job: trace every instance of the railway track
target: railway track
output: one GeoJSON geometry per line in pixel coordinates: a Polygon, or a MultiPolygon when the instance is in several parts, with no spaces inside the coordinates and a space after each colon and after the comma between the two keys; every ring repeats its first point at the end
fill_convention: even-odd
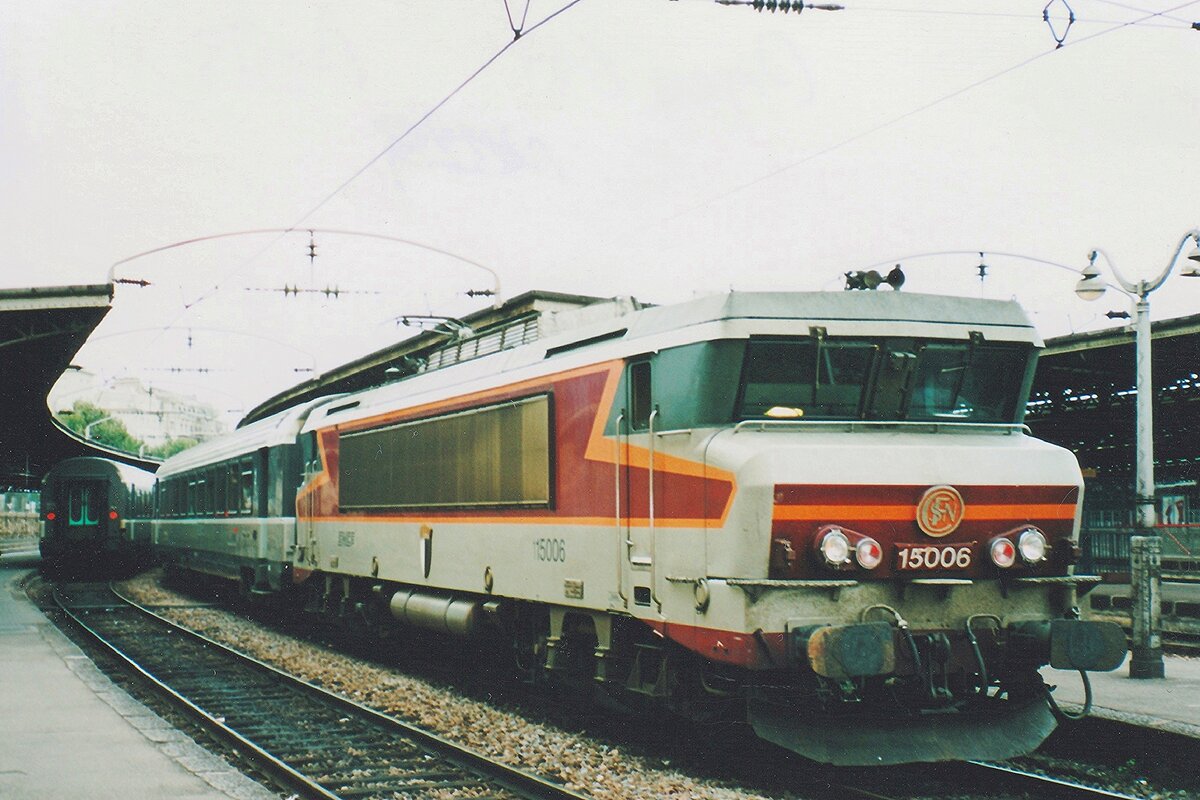
{"type": "Polygon", "coordinates": [[[912,798],[958,797],[999,798],[1035,798],[1039,800],[1137,800],[1131,796],[1089,786],[1063,779],[1021,770],[1006,765],[981,762],[955,762],[894,770],[878,779],[851,780],[841,786],[833,787],[833,796],[854,796],[868,800],[906,800],[912,798]]]}
{"type": "MultiPolygon", "coordinates": [[[[367,708],[328,693],[174,625],[97,584],[68,584],[60,589],[60,604],[83,629],[157,686],[167,685],[170,699],[240,751],[251,755],[254,766],[293,792],[309,797],[410,797],[581,798],[562,787],[487,760],[367,708]]],[[[980,763],[953,763],[845,773],[828,773],[822,786],[802,781],[789,790],[817,798],[859,797],[874,800],[952,796],[967,798],[1051,798],[1055,800],[1133,800],[1129,796],[1004,766],[980,763]]]]}
{"type": "Polygon", "coordinates": [[[583,800],[583,796],[531,774],[491,760],[424,731],[306,683],[204,637],[177,626],[116,594],[108,587],[92,584],[66,584],[55,591],[56,604],[86,633],[214,735],[229,742],[280,785],[305,797],[366,799],[424,797],[511,800],[583,800]]]}

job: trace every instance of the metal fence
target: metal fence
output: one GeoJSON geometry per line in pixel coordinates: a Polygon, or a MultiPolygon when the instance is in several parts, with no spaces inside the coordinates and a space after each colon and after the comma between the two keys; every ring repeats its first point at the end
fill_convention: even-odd
{"type": "MultiPolygon", "coordinates": [[[[1147,531],[1134,528],[1126,522],[1119,527],[1085,525],[1080,536],[1082,555],[1080,565],[1080,572],[1113,576],[1127,576],[1130,569],[1131,536],[1145,535],[1147,531]]],[[[1162,538],[1162,575],[1166,579],[1200,581],[1200,522],[1193,522],[1189,513],[1189,522],[1185,524],[1156,526],[1152,533],[1162,538]]]]}
{"type": "Polygon", "coordinates": [[[39,516],[36,512],[28,511],[0,511],[0,548],[10,550],[15,547],[35,543],[37,539],[39,530],[39,516]]]}

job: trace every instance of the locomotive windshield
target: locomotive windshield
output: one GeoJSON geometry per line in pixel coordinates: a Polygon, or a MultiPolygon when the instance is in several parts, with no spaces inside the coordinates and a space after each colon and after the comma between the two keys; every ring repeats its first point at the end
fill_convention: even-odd
{"type": "Polygon", "coordinates": [[[1014,422],[1032,351],[1025,345],[971,341],[927,341],[912,339],[830,339],[814,337],[801,339],[751,339],[747,346],[736,414],[737,419],[847,419],[988,422],[1014,422]]]}

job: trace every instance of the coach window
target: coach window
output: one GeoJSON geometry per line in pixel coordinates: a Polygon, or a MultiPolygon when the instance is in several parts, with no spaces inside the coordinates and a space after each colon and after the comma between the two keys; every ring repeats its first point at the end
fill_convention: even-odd
{"type": "Polygon", "coordinates": [[[226,516],[228,507],[227,504],[227,491],[228,487],[227,470],[225,465],[220,465],[213,470],[211,477],[213,492],[213,511],[216,516],[226,516]]]}
{"type": "Polygon", "coordinates": [[[240,494],[241,502],[240,513],[246,515],[252,515],[254,510],[255,478],[252,460],[247,458],[239,461],[240,473],[240,494]]]}
{"type": "Polygon", "coordinates": [[[240,507],[240,471],[237,461],[229,462],[224,465],[224,470],[227,487],[227,493],[225,510],[230,515],[235,515],[239,513],[240,507]]]}
{"type": "Polygon", "coordinates": [[[94,500],[91,487],[75,485],[69,488],[69,526],[90,526],[98,524],[98,520],[94,515],[95,511],[92,507],[94,500]]]}
{"type": "Polygon", "coordinates": [[[648,428],[652,409],[651,370],[651,363],[647,361],[641,361],[630,365],[630,422],[632,429],[643,430],[648,428]]]}

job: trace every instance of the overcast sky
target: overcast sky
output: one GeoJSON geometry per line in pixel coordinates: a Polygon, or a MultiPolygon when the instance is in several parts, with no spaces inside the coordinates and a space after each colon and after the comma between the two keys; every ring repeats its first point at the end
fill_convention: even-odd
{"type": "MultiPolygon", "coordinates": [[[[1165,266],[1184,231],[1200,225],[1200,53],[1200,2],[1072,0],[1076,20],[1060,50],[1042,19],[1043,1],[845,0],[846,11],[772,14],[696,0],[583,0],[520,39],[406,138],[385,149],[512,40],[503,2],[217,2],[0,0],[0,285],[103,283],[113,262],[188,238],[259,228],[346,229],[412,240],[496,269],[506,297],[534,289],[669,302],[723,290],[837,290],[841,272],[927,252],[984,249],[991,274],[981,286],[974,255],[904,260],[909,289],[1019,299],[1047,336],[1109,324],[1103,312],[1127,307],[1115,296],[1090,305],[1076,300],[1069,272],[992,254],[1009,251],[1081,268],[1091,247],[1103,247],[1127,274],[1149,277],[1165,266]]],[[[310,264],[305,233],[235,237],[176,249],[123,264],[115,274],[152,281],[151,288],[119,287],[113,312],[76,362],[110,376],[135,373],[154,385],[195,389],[222,408],[248,407],[315,367],[321,371],[406,334],[391,319],[406,313],[463,314],[488,302],[462,293],[492,286],[488,273],[425,249],[379,240],[317,233],[318,257],[310,264]],[[337,300],[279,293],[284,286],[345,291],[337,300]]],[[[1153,297],[1155,319],[1200,312],[1200,283],[1176,278],[1153,297]]],[[[532,0],[526,28],[561,8],[567,0],[532,0]]],[[[1066,4],[1051,6],[1062,32],[1066,4]]]]}

